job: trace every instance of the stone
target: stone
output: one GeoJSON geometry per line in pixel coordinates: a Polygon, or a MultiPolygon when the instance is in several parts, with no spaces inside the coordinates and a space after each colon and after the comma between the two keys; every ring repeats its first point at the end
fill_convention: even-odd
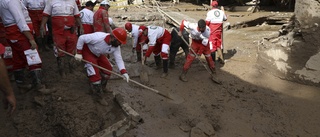
{"type": "Polygon", "coordinates": [[[191,130],[190,135],[190,137],[207,137],[207,136],[201,129],[197,127],[193,127],[191,130]]]}
{"type": "Polygon", "coordinates": [[[213,127],[210,123],[206,122],[203,122],[203,121],[199,123],[195,126],[197,127],[207,135],[210,136],[215,134],[215,131],[213,127]]]}

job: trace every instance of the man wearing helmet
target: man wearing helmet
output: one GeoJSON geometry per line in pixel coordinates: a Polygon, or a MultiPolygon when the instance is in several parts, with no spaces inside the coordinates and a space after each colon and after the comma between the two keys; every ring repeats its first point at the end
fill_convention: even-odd
{"type": "MultiPolygon", "coordinates": [[[[133,24],[132,24],[129,22],[128,21],[125,25],[125,29],[130,33],[131,33],[131,35],[133,39],[132,52],[135,52],[136,50],[137,56],[137,61],[141,61],[141,48],[142,48],[140,43],[146,39],[147,39],[147,37],[143,35],[142,36],[142,31],[140,30],[139,32],[139,28],[140,26],[133,24]]],[[[144,46],[143,47],[144,52],[146,51],[148,47],[146,46],[148,45],[144,46]]]]}
{"type": "MultiPolygon", "coordinates": [[[[123,59],[122,60],[120,45],[126,43],[127,34],[125,30],[121,28],[117,28],[112,31],[112,34],[103,32],[96,32],[89,34],[81,35],[78,40],[77,45],[77,53],[75,56],[76,60],[80,60],[83,59],[92,63],[98,65],[111,71],[112,71],[112,66],[109,61],[105,54],[113,54],[115,60],[120,72],[123,76],[126,81],[129,82],[129,76],[126,71],[123,59]]],[[[91,83],[91,88],[94,93],[99,93],[103,92],[106,87],[107,82],[110,77],[111,73],[104,70],[100,70],[96,67],[86,62],[85,67],[87,71],[87,74],[91,83]]]]}
{"type": "Polygon", "coordinates": [[[94,32],[102,32],[111,33],[111,29],[109,21],[108,9],[110,8],[110,5],[108,1],[105,0],[101,2],[99,8],[94,14],[93,18],[93,22],[94,32]]]}
{"type": "MultiPolygon", "coordinates": [[[[154,53],[154,57],[157,68],[157,69],[160,68],[161,64],[161,59],[162,57],[163,69],[163,74],[160,76],[163,78],[167,76],[168,74],[168,64],[169,54],[168,56],[170,41],[171,43],[171,35],[169,31],[159,26],[150,26],[144,27],[146,26],[140,26],[141,32],[142,30],[142,35],[143,35],[148,37],[148,46],[149,46],[143,59],[141,60],[146,61],[147,56],[148,57],[150,57],[151,53],[154,53]]],[[[147,43],[146,40],[145,43],[147,43]]]]}

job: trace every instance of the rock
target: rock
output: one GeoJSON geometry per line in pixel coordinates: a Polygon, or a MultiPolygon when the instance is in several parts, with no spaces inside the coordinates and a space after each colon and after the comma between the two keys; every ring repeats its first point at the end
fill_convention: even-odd
{"type": "Polygon", "coordinates": [[[207,135],[210,136],[215,134],[214,128],[213,127],[210,123],[206,122],[203,122],[203,121],[199,123],[195,126],[197,127],[207,135]]]}
{"type": "Polygon", "coordinates": [[[41,96],[35,96],[34,98],[34,102],[42,107],[46,104],[43,97],[41,96]]]}
{"type": "Polygon", "coordinates": [[[190,135],[190,137],[207,137],[207,136],[201,129],[197,127],[193,127],[191,130],[190,135]]]}
{"type": "Polygon", "coordinates": [[[191,129],[191,127],[185,124],[181,124],[179,127],[182,131],[187,132],[189,132],[191,129]]]}
{"type": "Polygon", "coordinates": [[[319,65],[320,57],[320,53],[317,54],[311,57],[310,58],[307,62],[306,64],[306,68],[310,70],[320,71],[320,63],[319,65]]]}

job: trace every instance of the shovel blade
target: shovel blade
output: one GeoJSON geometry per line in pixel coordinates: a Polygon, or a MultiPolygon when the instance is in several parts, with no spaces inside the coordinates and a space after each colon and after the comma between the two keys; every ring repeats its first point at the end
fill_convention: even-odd
{"type": "Polygon", "coordinates": [[[211,77],[210,79],[215,83],[221,85],[222,85],[222,82],[215,77],[211,77]]]}

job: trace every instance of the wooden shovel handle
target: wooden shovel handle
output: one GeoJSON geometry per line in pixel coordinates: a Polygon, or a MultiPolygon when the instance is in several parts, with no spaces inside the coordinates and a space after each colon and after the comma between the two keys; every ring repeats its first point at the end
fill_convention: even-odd
{"type": "MultiPolygon", "coordinates": [[[[157,90],[149,87],[140,83],[134,80],[130,79],[129,80],[129,81],[138,85],[145,88],[150,90],[166,98],[173,100],[173,99],[161,93],[157,90]]],[[[91,64],[91,65],[103,70],[111,73],[117,76],[122,78],[122,75],[119,74],[115,72],[109,70],[98,65],[94,64],[93,63],[83,59],[80,60],[86,63],[91,64]]],[[[60,51],[70,56],[74,57],[74,55],[63,50],[59,48],[56,48],[60,51]]]]}

